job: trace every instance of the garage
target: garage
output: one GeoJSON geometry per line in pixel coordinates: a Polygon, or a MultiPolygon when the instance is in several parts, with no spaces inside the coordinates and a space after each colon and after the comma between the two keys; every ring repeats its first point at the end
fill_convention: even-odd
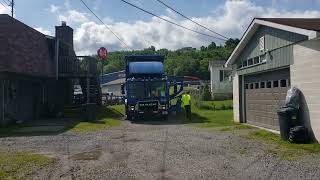
{"type": "Polygon", "coordinates": [[[277,111],[280,107],[284,105],[287,91],[290,85],[290,72],[289,68],[284,69],[262,73],[244,76],[244,93],[245,101],[244,99],[245,107],[245,118],[247,123],[250,124],[270,129],[279,130],[278,120],[277,115],[277,111]]]}

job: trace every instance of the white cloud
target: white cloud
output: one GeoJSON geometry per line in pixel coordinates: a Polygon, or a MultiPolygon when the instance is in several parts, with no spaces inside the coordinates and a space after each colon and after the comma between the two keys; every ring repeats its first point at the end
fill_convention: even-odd
{"type": "Polygon", "coordinates": [[[0,5],[0,14],[7,14],[11,15],[11,13],[10,8],[12,8],[8,6],[3,6],[4,5],[5,5],[4,2],[3,5],[1,4],[0,5]]]}
{"type": "Polygon", "coordinates": [[[89,20],[86,13],[82,13],[75,10],[69,10],[66,14],[62,15],[59,15],[58,18],[60,21],[65,21],[70,24],[77,23],[83,23],[89,21],[89,20]]]}
{"type": "Polygon", "coordinates": [[[55,13],[55,12],[59,11],[60,7],[58,6],[54,6],[56,5],[51,4],[49,10],[51,13],[55,13]]]}
{"type": "Polygon", "coordinates": [[[37,28],[33,28],[40,32],[46,35],[54,36],[53,35],[53,33],[49,30],[47,30],[41,27],[35,27],[37,28]]]}
{"type": "MultiPolygon", "coordinates": [[[[134,49],[142,49],[154,45],[157,49],[161,48],[176,49],[187,46],[198,47],[203,45],[207,45],[212,41],[216,41],[217,44],[222,42],[179,28],[156,18],[152,18],[147,21],[142,21],[138,20],[133,22],[117,22],[108,17],[102,17],[112,30],[118,34],[126,43],[134,49]]],[[[220,12],[204,17],[193,17],[192,19],[205,26],[229,37],[241,37],[243,33],[254,17],[320,17],[320,11],[290,11],[277,9],[276,7],[265,7],[259,6],[248,0],[241,1],[226,1],[221,7],[217,7],[216,12],[220,12]]],[[[67,21],[67,23],[78,23],[73,26],[75,31],[74,38],[76,51],[79,55],[94,54],[99,47],[104,46],[110,50],[115,50],[126,49],[108,29],[102,25],[96,23],[96,19],[92,19],[88,14],[79,12],[74,10],[70,10],[65,15],[59,15],[59,19],[67,21]]],[[[168,9],[163,17],[169,19],[189,28],[209,34],[210,32],[206,31],[187,20],[173,14],[168,9]]]]}

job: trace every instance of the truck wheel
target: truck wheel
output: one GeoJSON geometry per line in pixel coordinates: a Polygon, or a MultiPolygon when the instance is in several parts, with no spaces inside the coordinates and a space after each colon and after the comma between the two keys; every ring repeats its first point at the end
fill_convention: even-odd
{"type": "Polygon", "coordinates": [[[132,114],[131,116],[128,112],[126,115],[126,119],[132,121],[132,114]]]}

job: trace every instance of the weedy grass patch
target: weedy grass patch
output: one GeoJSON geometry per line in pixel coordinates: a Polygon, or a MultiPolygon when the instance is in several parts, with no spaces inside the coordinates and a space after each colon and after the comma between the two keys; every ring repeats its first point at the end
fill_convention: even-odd
{"type": "Polygon", "coordinates": [[[35,154],[24,152],[21,152],[17,153],[0,153],[0,179],[25,179],[29,176],[33,174],[40,169],[54,162],[55,161],[51,158],[47,157],[43,155],[35,154]]]}
{"type": "Polygon", "coordinates": [[[84,121],[77,121],[72,125],[70,125],[70,131],[75,132],[89,132],[96,131],[104,129],[112,128],[113,127],[120,126],[121,124],[121,120],[124,116],[124,106],[122,105],[114,105],[116,106],[100,107],[99,109],[96,116],[96,120],[83,122],[84,121]]]}
{"type": "Polygon", "coordinates": [[[268,152],[281,158],[287,160],[295,160],[300,158],[298,157],[302,157],[309,154],[316,154],[320,153],[320,144],[315,143],[305,144],[296,144],[290,143],[281,139],[280,135],[264,130],[255,130],[257,131],[250,132],[247,136],[247,138],[252,139],[256,139],[261,140],[266,143],[273,144],[275,145],[274,148],[269,149],[268,152]]]}

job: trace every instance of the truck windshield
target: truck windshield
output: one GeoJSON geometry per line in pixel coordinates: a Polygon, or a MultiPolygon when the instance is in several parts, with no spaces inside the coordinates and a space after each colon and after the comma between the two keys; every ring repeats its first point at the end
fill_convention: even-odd
{"type": "Polygon", "coordinates": [[[130,82],[129,85],[129,93],[128,93],[131,98],[144,98],[145,96],[145,91],[144,82],[130,82]]]}
{"type": "Polygon", "coordinates": [[[160,81],[156,82],[146,82],[147,88],[147,97],[165,97],[166,93],[165,95],[166,89],[166,82],[164,81],[160,81]]]}

